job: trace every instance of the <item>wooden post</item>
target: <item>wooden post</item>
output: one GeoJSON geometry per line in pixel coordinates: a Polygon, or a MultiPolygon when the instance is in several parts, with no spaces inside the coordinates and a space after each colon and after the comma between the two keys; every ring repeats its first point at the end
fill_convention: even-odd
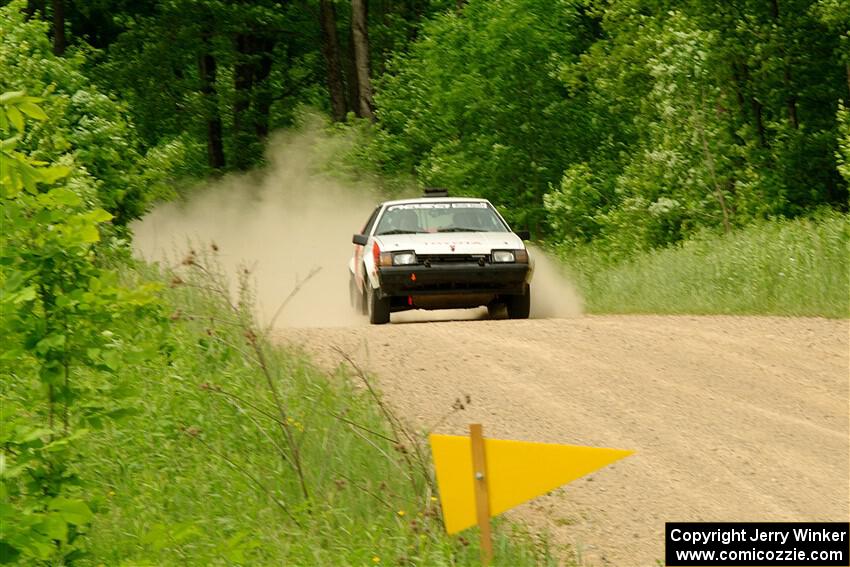
{"type": "Polygon", "coordinates": [[[491,531],[487,473],[483,429],[481,424],[470,424],[470,433],[476,504],[477,519],[480,530],[480,549],[482,565],[486,567],[491,561],[493,556],[491,531]]]}

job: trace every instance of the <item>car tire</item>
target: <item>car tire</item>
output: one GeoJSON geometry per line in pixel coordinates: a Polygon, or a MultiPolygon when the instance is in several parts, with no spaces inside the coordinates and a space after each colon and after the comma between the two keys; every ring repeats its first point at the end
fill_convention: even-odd
{"type": "Polygon", "coordinates": [[[531,297],[530,286],[526,286],[524,294],[518,295],[512,295],[507,297],[507,311],[509,319],[528,319],[530,312],[530,301],[531,297]]]}
{"type": "Polygon", "coordinates": [[[377,289],[370,289],[369,293],[368,310],[369,320],[371,324],[387,324],[390,320],[390,302],[389,298],[381,298],[377,289]]]}
{"type": "Polygon", "coordinates": [[[498,301],[493,301],[487,305],[488,314],[490,319],[501,319],[505,317],[505,313],[506,307],[505,303],[498,301]]]}

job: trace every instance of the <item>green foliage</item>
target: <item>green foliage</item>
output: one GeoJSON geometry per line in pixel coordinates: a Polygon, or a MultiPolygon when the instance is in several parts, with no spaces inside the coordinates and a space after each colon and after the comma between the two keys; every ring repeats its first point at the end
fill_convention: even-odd
{"type": "Polygon", "coordinates": [[[584,148],[580,139],[587,119],[574,108],[554,73],[559,62],[572,60],[582,48],[580,19],[572,3],[520,0],[496,2],[469,2],[460,13],[449,12],[425,24],[420,39],[390,65],[390,73],[381,79],[376,99],[380,129],[369,151],[372,164],[385,174],[414,173],[426,185],[448,186],[457,195],[481,195],[499,203],[511,221],[536,224],[542,220],[542,196],[549,184],[559,179],[564,165],[576,160],[584,148]]]}
{"type": "MultiPolygon", "coordinates": [[[[188,138],[195,173],[205,173],[211,121],[219,124],[226,169],[245,169],[261,162],[268,132],[292,125],[301,104],[327,109],[326,77],[321,49],[318,2],[282,3],[270,0],[248,3],[181,0],[152,2],[143,7],[130,4],[119,6],[120,33],[108,42],[105,59],[94,66],[93,71],[103,85],[120,90],[146,144],[160,144],[167,140],[188,138]],[[205,77],[198,60],[207,55],[216,70],[205,77]]],[[[381,54],[406,44],[426,3],[411,1],[379,5],[373,10],[374,54],[381,54]]],[[[346,39],[350,33],[350,19],[345,4],[336,2],[337,25],[347,81],[353,81],[350,48],[346,39]]],[[[383,57],[374,63],[382,68],[383,57]]]]}
{"type": "MultiPolygon", "coordinates": [[[[4,348],[0,356],[3,374],[12,378],[2,386],[2,427],[0,431],[0,498],[0,548],[3,560],[19,558],[23,561],[68,564],[82,555],[79,538],[93,517],[77,474],[79,441],[89,430],[122,409],[114,388],[107,383],[98,383],[97,374],[77,383],[81,369],[114,373],[136,348],[125,345],[111,329],[120,318],[144,308],[154,300],[146,288],[128,289],[118,284],[114,273],[98,265],[96,248],[101,240],[99,226],[113,216],[85,201],[68,178],[71,165],[50,166],[18,151],[7,137],[0,154],[2,215],[0,237],[0,338],[4,348]]],[[[49,118],[36,99],[19,92],[0,94],[0,135],[7,135],[10,123],[21,137],[26,135],[24,116],[47,122],[49,118]]]]}
{"type": "Polygon", "coordinates": [[[848,80],[850,80],[850,6],[841,0],[819,0],[811,6],[810,13],[831,31],[839,36],[839,44],[837,47],[837,53],[840,60],[848,71],[848,80]]]}
{"type": "Polygon", "coordinates": [[[826,213],[813,219],[761,222],[722,236],[703,233],[670,247],[639,254],[628,260],[611,260],[594,247],[563,247],[558,251],[574,275],[590,313],[717,314],[808,316],[846,318],[850,315],[850,220],[846,215],[826,213]]]}
{"type": "Polygon", "coordinates": [[[36,19],[25,21],[19,1],[0,8],[0,91],[24,91],[43,99],[44,112],[50,117],[19,136],[16,145],[18,150],[31,154],[36,160],[56,162],[72,155],[79,165],[76,174],[77,182],[89,186],[93,194],[88,196],[113,215],[113,224],[122,227],[145,212],[150,202],[174,194],[174,179],[193,174],[185,163],[161,162],[156,159],[176,144],[187,145],[179,139],[164,140],[162,148],[154,147],[145,155],[125,104],[97,87],[85,74],[88,57],[84,48],[65,58],[53,55],[47,36],[47,24],[36,19]],[[152,185],[148,183],[151,177],[162,180],[152,185]]]}
{"type": "MultiPolygon", "coordinates": [[[[837,100],[846,90],[846,83],[833,64],[822,65],[823,61],[836,59],[837,37],[797,4],[779,3],[776,15],[769,7],[743,2],[682,3],[674,12],[652,2],[623,0],[599,12],[608,37],[597,42],[573,73],[587,75],[575,88],[598,90],[602,100],[623,98],[624,83],[611,80],[611,74],[635,77],[625,95],[633,101],[618,123],[633,122],[635,138],[627,141],[630,151],[616,156],[604,151],[592,164],[608,170],[611,158],[621,163],[622,173],[615,174],[615,185],[620,195],[643,198],[650,207],[659,193],[682,204],[682,237],[702,226],[744,225],[751,220],[779,214],[792,217],[825,202],[840,207],[846,203],[846,188],[838,177],[831,156],[835,141],[834,109],[837,100]]],[[[664,245],[677,239],[649,240],[647,246],[664,245]]]]}
{"type": "Polygon", "coordinates": [[[527,223],[549,239],[594,243],[616,258],[675,243],[703,229],[726,232],[762,218],[803,216],[823,204],[843,210],[847,205],[847,184],[838,171],[835,157],[841,138],[835,112],[839,99],[847,96],[848,29],[843,4],[824,0],[814,6],[804,0],[764,5],[748,1],[667,3],[645,0],[540,3],[529,0],[502,0],[498,2],[468,2],[460,12],[439,15],[424,25],[421,37],[394,60],[378,84],[378,128],[364,161],[385,174],[412,173],[424,184],[446,185],[456,193],[482,195],[499,203],[513,222],[527,223]]]}
{"type": "Polygon", "coordinates": [[[97,91],[80,71],[85,58],[80,54],[71,59],[61,59],[52,55],[44,24],[34,20],[25,23],[18,3],[0,8],[0,90],[14,89],[46,97],[45,111],[51,118],[21,137],[19,148],[33,155],[36,159],[54,162],[65,154],[76,153],[81,162],[86,164],[85,171],[95,179],[88,180],[97,190],[99,200],[111,211],[127,221],[141,213],[140,196],[128,195],[126,169],[138,156],[132,135],[132,129],[125,119],[120,105],[97,91]]]}
{"type": "Polygon", "coordinates": [[[582,162],[568,168],[564,173],[559,187],[544,195],[544,206],[549,216],[552,230],[559,238],[577,242],[589,241],[600,232],[599,213],[605,209],[605,196],[597,188],[599,182],[587,164],[582,162]]]}
{"type": "Polygon", "coordinates": [[[556,240],[577,245],[593,241],[594,255],[615,262],[657,247],[665,247],[702,231],[725,232],[762,219],[802,215],[825,203],[841,210],[847,207],[847,183],[840,177],[842,125],[832,117],[837,100],[847,94],[846,77],[835,72],[835,65],[820,66],[822,60],[809,60],[817,52],[824,60],[846,60],[841,47],[846,29],[828,2],[809,12],[790,3],[780,3],[781,13],[745,2],[723,3],[683,3],[673,11],[651,2],[623,0],[594,8],[607,35],[594,43],[577,64],[561,67],[563,81],[576,92],[587,93],[588,111],[613,128],[607,139],[600,139],[599,151],[583,164],[567,168],[560,186],[549,194],[545,202],[556,240]],[[789,14],[804,14],[798,20],[789,14]]]}
{"type": "Polygon", "coordinates": [[[51,184],[69,174],[70,170],[67,166],[42,167],[46,164],[33,161],[17,150],[21,137],[25,132],[25,116],[39,120],[48,120],[47,116],[38,104],[42,99],[26,96],[23,91],[3,93],[0,97],[0,133],[10,133],[10,124],[17,134],[0,141],[0,189],[3,197],[13,197],[25,189],[28,193],[36,193],[38,183],[51,184]]]}

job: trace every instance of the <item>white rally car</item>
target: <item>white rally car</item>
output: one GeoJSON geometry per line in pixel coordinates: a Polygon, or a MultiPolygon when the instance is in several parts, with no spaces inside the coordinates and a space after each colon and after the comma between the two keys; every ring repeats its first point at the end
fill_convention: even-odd
{"type": "Polygon", "coordinates": [[[445,193],[431,191],[423,198],[388,201],[381,204],[372,213],[361,232],[353,236],[354,253],[349,262],[351,303],[354,308],[369,316],[370,323],[381,324],[389,322],[391,312],[413,309],[439,309],[487,306],[491,314],[505,307],[510,318],[528,318],[530,308],[530,282],[534,265],[523,242],[528,236],[527,232],[514,233],[489,201],[482,199],[447,197],[445,193]]]}

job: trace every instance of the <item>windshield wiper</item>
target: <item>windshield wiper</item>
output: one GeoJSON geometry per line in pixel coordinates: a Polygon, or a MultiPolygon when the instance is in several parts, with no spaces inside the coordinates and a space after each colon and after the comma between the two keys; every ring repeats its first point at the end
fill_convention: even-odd
{"type": "Polygon", "coordinates": [[[480,229],[475,229],[460,227],[452,227],[450,228],[438,229],[438,232],[486,232],[480,229]]]}
{"type": "Polygon", "coordinates": [[[414,231],[397,229],[388,230],[383,232],[377,233],[376,236],[388,235],[411,234],[422,234],[422,231],[414,231]]]}

